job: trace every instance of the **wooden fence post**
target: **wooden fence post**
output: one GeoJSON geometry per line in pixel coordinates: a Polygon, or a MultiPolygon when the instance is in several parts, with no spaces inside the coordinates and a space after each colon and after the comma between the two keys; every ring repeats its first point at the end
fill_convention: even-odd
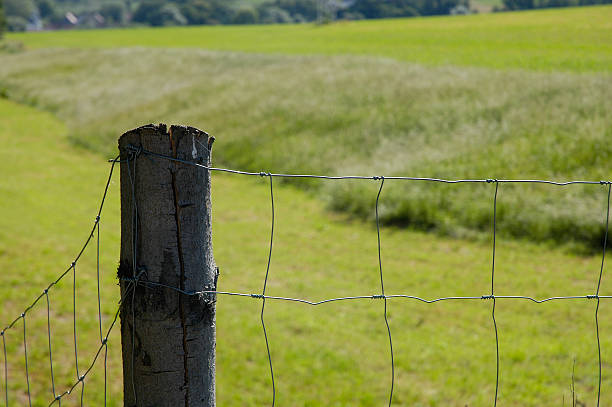
{"type": "Polygon", "coordinates": [[[211,238],[210,174],[206,169],[160,157],[155,154],[209,166],[213,138],[206,133],[192,127],[176,126],[167,127],[161,124],[144,126],[123,134],[119,140],[121,159],[121,250],[118,274],[122,294],[121,325],[123,363],[124,403],[125,407],[144,406],[215,406],[215,295],[186,295],[168,287],[190,292],[216,289],[217,270],[214,262],[211,238]]]}

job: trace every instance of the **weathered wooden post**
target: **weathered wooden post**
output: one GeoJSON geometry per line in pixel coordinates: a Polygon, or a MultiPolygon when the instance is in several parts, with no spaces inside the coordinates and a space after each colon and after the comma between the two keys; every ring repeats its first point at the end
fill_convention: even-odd
{"type": "Polygon", "coordinates": [[[121,159],[121,228],[122,235],[120,261],[118,273],[122,295],[121,322],[124,392],[124,406],[215,406],[215,295],[191,295],[194,291],[215,290],[217,273],[213,257],[211,234],[210,174],[207,169],[168,159],[168,157],[209,166],[213,139],[204,132],[191,127],[173,126],[168,130],[164,124],[144,126],[123,134],[119,140],[121,159]]]}

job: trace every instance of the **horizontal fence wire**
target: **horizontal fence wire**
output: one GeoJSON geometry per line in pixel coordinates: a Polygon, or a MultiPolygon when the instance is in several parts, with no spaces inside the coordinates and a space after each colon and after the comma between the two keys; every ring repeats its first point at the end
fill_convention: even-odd
{"type": "Polygon", "coordinates": [[[389,396],[389,406],[392,405],[395,380],[395,370],[392,335],[387,315],[387,300],[394,298],[410,299],[430,304],[442,301],[461,300],[492,300],[491,316],[495,334],[496,362],[495,392],[493,406],[497,406],[500,380],[500,361],[499,334],[495,314],[496,299],[520,299],[540,303],[561,300],[575,300],[580,299],[597,301],[595,316],[596,333],[598,352],[598,385],[597,406],[599,407],[601,398],[602,364],[598,314],[600,299],[611,299],[612,297],[599,295],[603,272],[607,242],[609,223],[611,181],[604,180],[594,181],[582,180],[560,181],[529,179],[499,179],[495,178],[473,179],[450,179],[419,177],[393,176],[325,175],[273,173],[268,171],[253,172],[224,168],[214,167],[149,151],[140,146],[131,145],[126,147],[127,157],[119,160],[123,162],[134,160],[142,154],[160,159],[197,167],[207,171],[213,171],[238,175],[267,177],[270,183],[271,217],[271,232],[268,259],[262,293],[241,293],[213,290],[205,290],[189,292],[179,288],[142,280],[136,281],[132,279],[133,284],[143,284],[150,287],[160,287],[170,289],[185,295],[195,296],[208,295],[224,295],[246,297],[262,300],[261,319],[270,369],[272,389],[272,398],[271,405],[274,407],[276,398],[276,390],[270,346],[265,326],[264,313],[266,300],[277,300],[302,303],[313,306],[339,301],[369,299],[382,299],[384,303],[384,319],[387,330],[389,343],[391,372],[389,396]],[[428,299],[406,294],[386,295],[384,287],[380,232],[379,203],[385,180],[432,182],[450,184],[473,183],[495,184],[492,213],[492,242],[491,289],[490,294],[476,296],[446,297],[428,299]],[[377,232],[377,249],[381,290],[380,294],[332,298],[316,301],[299,298],[269,296],[265,295],[267,281],[269,276],[274,236],[275,216],[273,182],[274,177],[281,178],[335,180],[369,180],[380,181],[375,203],[375,212],[377,232]],[[519,295],[495,295],[495,256],[496,248],[498,191],[501,184],[511,184],[546,184],[556,186],[586,185],[607,186],[607,206],[605,218],[606,225],[600,273],[595,294],[568,296],[558,296],[540,299],[519,295]]]}
{"type": "MultiPolygon", "coordinates": [[[[603,180],[597,181],[576,180],[572,181],[558,181],[531,179],[452,179],[394,176],[345,176],[273,173],[265,171],[251,172],[209,166],[148,151],[139,146],[128,146],[121,155],[108,161],[112,163],[94,224],[81,249],[68,268],[46,287],[21,313],[0,331],[4,361],[4,379],[5,405],[9,406],[9,371],[7,357],[6,333],[22,321],[28,405],[32,405],[28,365],[26,316],[44,297],[46,304],[46,326],[49,349],[49,369],[51,381],[51,400],[49,406],[57,403],[60,407],[63,398],[73,393],[81,385],[80,402],[83,406],[85,380],[104,351],[104,406],[107,402],[107,361],[109,336],[115,326],[126,295],[134,296],[138,286],[171,290],[186,296],[234,296],[248,298],[262,301],[260,316],[267,352],[272,390],[271,406],[276,404],[276,389],[270,342],[266,332],[265,313],[266,300],[290,302],[316,306],[342,301],[371,300],[382,300],[384,304],[383,315],[387,332],[390,355],[390,381],[388,405],[392,406],[395,381],[395,366],[393,349],[392,332],[387,313],[387,300],[409,300],[429,304],[446,301],[492,300],[491,317],[495,334],[496,360],[495,393],[493,406],[497,405],[500,383],[500,358],[499,337],[495,315],[496,300],[522,300],[540,304],[553,301],[574,300],[596,300],[595,319],[595,330],[598,354],[598,373],[597,406],[600,406],[602,381],[602,362],[599,326],[599,301],[612,299],[612,295],[601,295],[600,291],[604,268],[609,228],[610,199],[612,182],[603,180]],[[266,270],[261,293],[247,293],[205,289],[190,291],[160,283],[146,280],[146,273],[136,269],[138,221],[138,212],[134,189],[137,159],[142,154],[152,157],[201,168],[202,170],[268,178],[270,185],[271,221],[269,246],[266,270]],[[492,245],[491,288],[490,293],[468,296],[452,296],[428,298],[407,294],[389,294],[385,292],[381,247],[379,205],[385,180],[392,180],[454,184],[467,183],[485,183],[495,185],[492,206],[492,245]],[[376,218],[378,263],[381,292],[362,295],[328,298],[317,301],[308,299],[266,295],[266,289],[269,275],[274,242],[275,212],[273,178],[306,178],[326,180],[372,180],[380,182],[374,209],[376,218]],[[556,186],[587,185],[606,185],[607,203],[605,217],[605,231],[599,275],[594,294],[587,294],[541,298],[521,295],[495,295],[495,254],[496,246],[498,189],[506,183],[546,184],[556,186]],[[127,172],[130,178],[133,208],[133,265],[132,276],[120,278],[128,283],[109,326],[104,330],[102,322],[102,311],[100,289],[100,238],[101,216],[116,163],[127,164],[127,172]],[[76,306],[78,296],[76,288],[77,264],[87,247],[95,241],[96,247],[96,266],[99,345],[89,366],[84,370],[80,369],[77,341],[76,306]],[[52,342],[50,290],[72,272],[72,313],[75,377],[73,384],[62,392],[58,391],[54,370],[52,342]]],[[[134,380],[134,360],[132,360],[132,385],[134,400],[138,400],[134,380]]],[[[132,336],[135,332],[132,323],[132,336]]],[[[134,304],[132,299],[132,315],[134,304]]],[[[132,337],[132,347],[135,342],[132,337]]]]}
{"type": "MultiPolygon", "coordinates": [[[[375,294],[329,298],[318,301],[314,301],[303,298],[299,298],[276,296],[264,295],[256,293],[249,293],[233,292],[213,290],[187,291],[165,284],[139,279],[136,285],[152,288],[159,287],[168,289],[182,294],[188,296],[195,296],[216,295],[246,297],[257,299],[275,300],[283,302],[296,302],[311,306],[317,306],[333,302],[356,300],[397,299],[407,299],[429,304],[444,301],[467,300],[490,300],[494,299],[515,300],[520,299],[527,300],[537,303],[541,303],[558,300],[597,299],[612,299],[612,296],[596,295],[584,295],[552,297],[539,300],[528,296],[498,295],[464,296],[443,297],[430,299],[426,299],[416,296],[400,294],[389,294],[385,295],[375,294]]],[[[136,282],[136,280],[129,277],[121,277],[122,281],[136,282]]]]}
{"type": "MultiPolygon", "coordinates": [[[[9,375],[6,334],[10,330],[15,329],[18,322],[22,321],[26,384],[28,405],[32,406],[32,397],[30,385],[30,377],[28,355],[26,318],[42,299],[45,298],[46,326],[48,341],[49,367],[51,386],[51,399],[49,406],[57,403],[60,407],[63,398],[73,393],[79,384],[81,384],[80,404],[82,407],[85,384],[85,380],[95,365],[104,348],[104,403],[106,407],[107,369],[106,362],[109,336],[117,322],[122,301],[120,301],[111,323],[104,332],[102,325],[102,318],[100,288],[100,235],[101,217],[114,171],[115,164],[120,159],[117,157],[113,162],[104,188],[100,204],[92,227],[80,250],[69,266],[54,280],[47,285],[43,290],[24,310],[21,314],[14,319],[0,331],[2,339],[2,347],[4,358],[4,403],[8,407],[10,402],[9,391],[9,375]],[[85,370],[79,370],[79,359],[77,342],[76,305],[77,295],[76,291],[77,265],[86,249],[94,240],[96,245],[96,252],[98,317],[100,336],[100,345],[94,354],[93,360],[85,370]],[[74,357],[76,377],[74,383],[62,392],[57,392],[54,368],[51,323],[51,302],[49,296],[53,289],[72,272],[72,313],[74,357]]],[[[130,290],[134,288],[136,284],[129,284],[130,290]]]]}
{"type": "MultiPolygon", "coordinates": [[[[268,177],[291,178],[305,178],[329,180],[379,180],[383,179],[390,180],[421,181],[430,182],[449,183],[453,184],[458,183],[518,183],[547,184],[559,186],[566,186],[579,184],[590,185],[610,185],[612,181],[608,180],[601,180],[597,181],[589,180],[581,180],[559,181],[532,179],[498,179],[494,178],[472,179],[450,179],[419,177],[395,176],[382,176],[340,175],[336,176],[326,175],[276,173],[266,171],[252,172],[223,168],[214,167],[161,154],[149,151],[139,146],[130,145],[126,147],[126,151],[130,152],[136,157],[141,154],[187,165],[199,167],[205,170],[242,175],[268,177]]],[[[127,159],[118,159],[109,160],[109,162],[125,162],[127,159]]]]}

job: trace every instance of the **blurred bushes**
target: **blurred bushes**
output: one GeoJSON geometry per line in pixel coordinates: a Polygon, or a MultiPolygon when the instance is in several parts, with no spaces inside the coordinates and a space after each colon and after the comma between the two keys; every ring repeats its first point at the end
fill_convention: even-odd
{"type": "Polygon", "coordinates": [[[592,5],[611,4],[612,0],[503,0],[504,6],[506,10],[512,10],[531,9],[540,8],[559,7],[582,6],[592,5]]]}
{"type": "Polygon", "coordinates": [[[352,1],[332,0],[267,0],[262,3],[250,5],[235,1],[221,0],[99,0],[95,2],[84,2],[77,0],[4,0],[9,30],[20,31],[27,29],[120,26],[134,24],[141,24],[155,26],[178,25],[253,24],[297,23],[318,21],[319,23],[333,21],[337,19],[352,20],[375,18],[405,17],[422,15],[449,14],[457,10],[469,11],[469,0],[442,0],[433,2],[428,0],[356,0],[352,1]]]}

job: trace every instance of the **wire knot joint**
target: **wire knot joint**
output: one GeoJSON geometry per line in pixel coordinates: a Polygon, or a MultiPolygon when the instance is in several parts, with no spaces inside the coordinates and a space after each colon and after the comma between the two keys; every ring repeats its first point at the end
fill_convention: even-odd
{"type": "Polygon", "coordinates": [[[137,285],[139,282],[139,281],[143,276],[144,274],[146,280],[147,278],[147,271],[146,267],[142,266],[141,265],[138,269],[139,273],[134,277],[134,281],[137,285]]]}
{"type": "Polygon", "coordinates": [[[143,147],[141,146],[135,147],[137,146],[131,145],[129,145],[125,148],[130,152],[129,157],[129,159],[134,159],[138,158],[143,151],[143,147]]]}

